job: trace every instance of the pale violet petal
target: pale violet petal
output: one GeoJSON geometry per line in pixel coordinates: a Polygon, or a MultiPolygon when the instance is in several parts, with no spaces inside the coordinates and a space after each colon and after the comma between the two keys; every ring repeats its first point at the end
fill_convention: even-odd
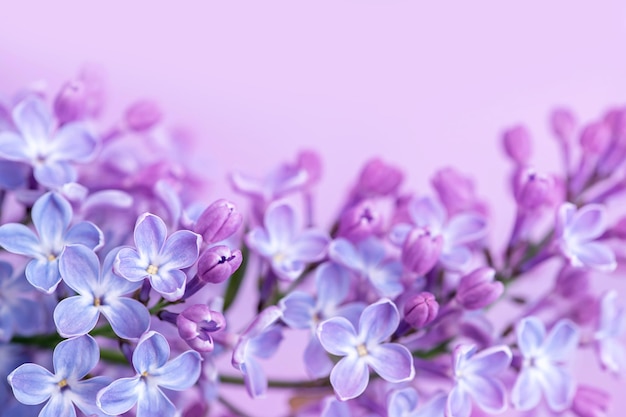
{"type": "Polygon", "coordinates": [[[365,391],[369,381],[369,371],[366,362],[357,354],[352,354],[341,359],[332,370],[330,376],[330,381],[338,397],[343,401],[358,397],[365,391]]]}
{"type": "Polygon", "coordinates": [[[328,311],[333,309],[343,301],[348,294],[350,287],[350,277],[348,271],[343,267],[337,264],[330,262],[325,262],[316,268],[315,275],[317,294],[317,308],[321,311],[328,311]]]}
{"type": "Polygon", "coordinates": [[[24,225],[16,223],[9,223],[0,226],[0,245],[7,251],[13,253],[32,257],[41,254],[42,249],[39,240],[33,231],[24,225]]]}
{"type": "Polygon", "coordinates": [[[290,327],[296,329],[307,329],[312,327],[315,311],[315,301],[312,296],[307,293],[300,291],[293,291],[281,300],[279,304],[283,312],[283,321],[290,327]]]}
{"type": "Polygon", "coordinates": [[[143,387],[143,391],[139,396],[136,417],[172,417],[176,415],[176,408],[173,404],[158,387],[145,384],[143,387]]]}
{"type": "Polygon", "coordinates": [[[542,367],[539,380],[540,381],[545,397],[550,409],[556,412],[565,411],[571,404],[575,391],[576,385],[570,372],[566,369],[560,366],[555,365],[553,366],[542,367]]]}
{"type": "Polygon", "coordinates": [[[202,239],[200,235],[186,230],[181,230],[174,233],[167,239],[160,255],[161,263],[160,267],[167,270],[176,269],[181,269],[189,267],[197,260],[202,239]]]}
{"type": "Polygon", "coordinates": [[[359,338],[368,344],[378,344],[389,338],[397,328],[399,324],[399,314],[396,306],[389,300],[384,299],[367,307],[363,312],[359,321],[359,338]]]}
{"type": "Polygon", "coordinates": [[[569,225],[568,232],[571,238],[579,242],[594,240],[604,233],[607,227],[608,222],[606,209],[604,206],[597,204],[587,204],[579,209],[573,216],[569,225]]]}
{"type": "Polygon", "coordinates": [[[378,374],[385,380],[394,383],[409,381],[413,379],[415,373],[413,365],[413,359],[411,353],[405,346],[395,343],[388,343],[380,345],[368,347],[368,354],[364,357],[366,361],[374,370],[378,374]]]}
{"type": "Polygon", "coordinates": [[[539,371],[531,367],[532,368],[526,368],[521,370],[511,392],[511,400],[513,405],[516,410],[530,410],[536,407],[541,400],[541,394],[542,392],[539,371]]]}
{"type": "Polygon", "coordinates": [[[306,230],[299,235],[292,243],[289,247],[289,252],[291,256],[297,259],[308,262],[318,261],[325,256],[327,247],[331,239],[323,232],[315,230],[306,230]]]}
{"type": "Polygon", "coordinates": [[[469,417],[472,409],[472,405],[470,397],[467,391],[463,389],[458,385],[456,385],[449,394],[446,406],[446,417],[469,417]]]}
{"type": "Polygon", "coordinates": [[[408,387],[392,391],[387,400],[387,413],[388,417],[402,417],[411,416],[416,409],[418,404],[418,394],[414,387],[408,387]]]}
{"type": "Polygon", "coordinates": [[[145,213],[137,218],[137,221],[134,232],[134,238],[137,251],[141,254],[146,256],[151,261],[155,260],[160,253],[165,243],[167,235],[167,229],[164,221],[157,216],[149,213],[145,213]]]}
{"type": "Polygon", "coordinates": [[[100,356],[99,348],[97,342],[90,335],[85,335],[79,337],[68,339],[61,342],[55,347],[53,354],[53,364],[56,375],[64,378],[73,379],[81,379],[85,376],[95,367],[99,360],[100,356]]]}
{"type": "Polygon", "coordinates": [[[538,318],[530,316],[523,319],[517,325],[516,329],[518,345],[524,357],[530,357],[535,355],[540,350],[546,336],[545,326],[538,318]]]}
{"type": "Polygon", "coordinates": [[[149,276],[150,281],[152,288],[164,297],[167,301],[175,301],[179,299],[183,296],[186,284],[186,274],[179,270],[172,270],[168,271],[161,271],[157,274],[149,276]]]}
{"type": "Polygon", "coordinates": [[[52,396],[40,412],[38,417],[57,417],[61,416],[66,417],[76,417],[76,412],[73,404],[69,396],[61,395],[62,394],[57,394],[52,396]]]}
{"type": "Polygon", "coordinates": [[[36,288],[48,294],[52,293],[60,282],[61,278],[58,267],[58,258],[51,261],[45,259],[34,259],[28,263],[25,272],[28,282],[36,288]]]}
{"type": "Polygon", "coordinates": [[[608,245],[598,242],[587,242],[576,247],[572,252],[583,265],[600,271],[609,272],[614,271],[617,267],[617,263],[615,255],[608,245]]]}
{"type": "Polygon", "coordinates": [[[99,312],[98,308],[94,306],[94,302],[93,298],[86,296],[75,296],[63,299],[59,302],[54,311],[53,318],[58,331],[63,337],[72,337],[86,334],[92,330],[97,323],[99,316],[99,312]]]}
{"type": "Polygon", "coordinates": [[[50,157],[56,160],[63,160],[80,162],[84,162],[88,161],[96,149],[97,143],[96,139],[93,134],[89,131],[83,123],[79,122],[64,124],[55,134],[50,143],[49,151],[50,157]]]}
{"type": "Polygon", "coordinates": [[[147,270],[150,265],[148,259],[142,258],[138,252],[131,248],[122,248],[118,253],[115,259],[114,266],[115,272],[130,281],[135,282],[141,281],[149,276],[147,270]]]}
{"type": "Polygon", "coordinates": [[[239,369],[243,373],[245,385],[248,393],[252,398],[256,398],[263,397],[267,390],[268,385],[267,378],[259,362],[254,357],[250,357],[244,362],[239,365],[239,369]]]}
{"type": "Polygon", "coordinates": [[[84,295],[91,295],[98,282],[100,273],[100,263],[95,253],[90,249],[82,245],[67,245],[59,259],[59,271],[64,281],[68,286],[79,294],[84,295]]]}
{"type": "Polygon", "coordinates": [[[580,337],[580,332],[578,326],[570,320],[562,319],[552,328],[545,341],[543,349],[544,355],[552,361],[557,362],[562,362],[570,358],[570,357],[577,348],[580,337]]]}
{"type": "Polygon", "coordinates": [[[103,246],[104,242],[104,236],[101,230],[94,224],[90,222],[80,222],[70,228],[64,238],[66,244],[78,244],[83,245],[92,250],[97,250],[103,246]]]}
{"type": "Polygon", "coordinates": [[[6,131],[0,133],[0,157],[13,161],[23,161],[27,162],[36,157],[35,149],[29,146],[25,140],[14,132],[6,131]]]}
{"type": "Polygon", "coordinates": [[[182,391],[187,389],[194,385],[200,376],[201,366],[201,358],[198,352],[189,350],[168,362],[166,364],[150,373],[151,380],[161,387],[177,391],[182,391]]]}
{"type": "Polygon", "coordinates": [[[325,350],[334,355],[344,356],[350,354],[355,353],[358,342],[357,336],[354,328],[348,320],[342,317],[336,317],[325,321],[318,325],[317,334],[320,341],[325,350]]]}
{"type": "Polygon", "coordinates": [[[485,349],[471,357],[471,359],[467,361],[463,369],[464,372],[468,372],[473,374],[490,375],[495,375],[501,373],[511,365],[512,355],[510,348],[504,345],[500,345],[485,349]]]}
{"type": "Polygon", "coordinates": [[[40,197],[33,206],[32,211],[32,217],[33,223],[43,243],[47,243],[51,245],[55,242],[61,241],[70,223],[72,216],[72,209],[70,204],[60,195],[53,192],[49,192],[40,197]]]}
{"type": "Polygon", "coordinates": [[[269,206],[265,214],[264,225],[266,230],[271,239],[277,243],[279,247],[285,247],[291,244],[295,236],[297,225],[296,215],[294,210],[288,203],[280,202],[269,206]]]}
{"type": "Polygon", "coordinates": [[[154,331],[150,331],[141,338],[133,354],[132,360],[135,370],[140,374],[147,371],[148,373],[161,367],[167,362],[170,352],[170,347],[164,336],[154,331]]]}
{"type": "Polygon", "coordinates": [[[29,96],[16,105],[13,110],[12,114],[15,125],[26,141],[34,146],[41,146],[49,141],[49,135],[52,128],[53,119],[50,110],[41,98],[34,96],[29,96]]]}
{"type": "Polygon", "coordinates": [[[51,188],[57,188],[69,183],[75,182],[77,179],[77,174],[74,168],[67,161],[60,161],[46,160],[42,163],[36,164],[34,168],[34,176],[38,183],[51,188]]]}
{"type": "Polygon", "coordinates": [[[49,398],[57,389],[57,381],[52,373],[39,365],[28,363],[20,366],[12,372],[7,378],[9,383],[13,389],[13,393],[17,400],[24,404],[31,405],[40,404],[49,398]]]}
{"type": "Polygon", "coordinates": [[[354,246],[347,239],[339,238],[331,242],[328,249],[329,256],[333,261],[354,271],[361,272],[365,266],[364,262],[361,256],[354,246]]]}
{"type": "Polygon", "coordinates": [[[304,361],[307,373],[311,378],[316,379],[328,376],[332,369],[334,364],[333,363],[315,335],[310,338],[304,352],[304,361]]]}
{"type": "Polygon", "coordinates": [[[105,297],[105,304],[100,307],[100,310],[107,319],[116,335],[125,339],[137,339],[148,330],[150,323],[150,315],[146,307],[138,301],[130,298],[122,297],[105,297]]]}
{"type": "Polygon", "coordinates": [[[104,376],[97,376],[81,381],[71,386],[72,396],[72,400],[74,403],[85,415],[90,416],[95,415],[99,417],[105,417],[106,415],[96,406],[96,400],[98,392],[104,388],[112,382],[111,378],[104,376]]]}
{"type": "Polygon", "coordinates": [[[505,411],[507,407],[506,396],[506,392],[504,387],[500,381],[492,377],[486,377],[473,374],[465,377],[464,381],[466,388],[470,393],[473,398],[475,403],[483,410],[491,414],[499,414],[505,411]]]}
{"type": "Polygon", "coordinates": [[[130,410],[137,402],[139,395],[144,389],[145,384],[139,376],[130,378],[122,378],[117,380],[98,392],[96,399],[96,404],[101,410],[110,415],[117,415],[122,414],[130,410]]]}
{"type": "Polygon", "coordinates": [[[264,332],[250,340],[248,346],[248,354],[253,355],[258,358],[268,358],[274,355],[278,348],[283,337],[282,330],[280,326],[275,325],[265,330],[264,332]]]}
{"type": "Polygon", "coordinates": [[[452,217],[446,227],[444,235],[444,239],[447,245],[452,246],[458,246],[471,244],[484,238],[487,233],[487,222],[485,218],[477,214],[469,213],[463,213],[452,217]]]}

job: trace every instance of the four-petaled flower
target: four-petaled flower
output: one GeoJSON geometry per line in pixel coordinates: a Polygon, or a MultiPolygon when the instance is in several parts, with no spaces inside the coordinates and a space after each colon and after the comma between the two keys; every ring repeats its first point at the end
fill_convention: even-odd
{"type": "Polygon", "coordinates": [[[168,239],[166,225],[162,219],[155,215],[146,212],[138,218],[134,232],[134,238],[136,249],[130,248],[122,248],[117,255],[114,266],[115,272],[130,281],[137,282],[148,278],[153,289],[169,301],[175,301],[183,296],[186,284],[186,274],[181,270],[194,264],[198,258],[201,241],[201,236],[188,230],[181,230],[174,232],[168,239]]]}
{"type": "Polygon", "coordinates": [[[65,283],[79,295],[66,298],[59,302],[54,311],[54,321],[60,334],[67,337],[85,334],[92,330],[95,326],[101,313],[106,317],[115,333],[119,336],[126,339],[138,339],[143,333],[147,331],[150,323],[150,315],[146,307],[137,300],[123,296],[137,290],[141,284],[136,282],[132,282],[113,274],[113,264],[117,251],[110,252],[106,257],[101,271],[99,261],[94,252],[81,245],[68,245],[60,257],[59,268],[65,283]]]}
{"type": "Polygon", "coordinates": [[[126,413],[137,403],[136,417],[174,417],[176,413],[176,408],[160,389],[163,388],[178,391],[183,391],[194,385],[200,376],[201,366],[201,358],[199,353],[190,350],[169,361],[170,349],[168,342],[162,335],[151,330],[141,338],[132,356],[132,364],[137,373],[134,377],[118,379],[98,392],[96,399],[97,406],[108,415],[116,415],[126,413]]]}
{"type": "Polygon", "coordinates": [[[8,380],[18,401],[28,405],[36,405],[48,401],[39,414],[39,417],[76,417],[75,405],[86,415],[106,416],[95,407],[96,394],[111,381],[108,377],[101,376],[82,380],[95,367],[99,360],[99,352],[98,343],[90,336],[86,335],[63,341],[56,346],[53,353],[53,360],[54,374],[37,364],[29,363],[21,365],[8,376],[8,380]]]}
{"type": "Polygon", "coordinates": [[[399,314],[395,305],[389,300],[383,299],[365,308],[360,317],[358,334],[351,322],[342,317],[337,317],[326,320],[319,325],[317,330],[319,339],[325,350],[331,354],[344,357],[333,367],[330,376],[330,381],[338,397],[343,400],[351,399],[359,396],[365,391],[369,381],[369,366],[385,380],[394,383],[405,382],[413,379],[415,372],[413,365],[413,358],[410,352],[405,346],[395,343],[382,343],[391,336],[398,326],[399,322],[399,314]]]}
{"type": "Polygon", "coordinates": [[[73,215],[71,205],[59,194],[50,192],[45,194],[36,201],[32,209],[32,218],[37,234],[22,224],[11,223],[0,226],[0,245],[10,252],[35,258],[28,263],[25,272],[26,278],[36,288],[47,293],[51,293],[55,290],[61,279],[58,266],[58,257],[67,244],[81,244],[93,250],[100,248],[103,243],[103,234],[95,225],[89,222],[80,222],[68,229],[73,215]]]}
{"type": "Polygon", "coordinates": [[[562,411],[569,407],[573,398],[576,386],[569,370],[565,368],[565,362],[578,346],[579,336],[579,329],[574,323],[566,319],[559,320],[547,336],[545,326],[537,317],[526,317],[518,324],[517,329],[518,346],[523,356],[522,368],[512,391],[512,403],[517,410],[529,410],[537,406],[541,399],[542,390],[551,410],[557,412],[562,411]]]}

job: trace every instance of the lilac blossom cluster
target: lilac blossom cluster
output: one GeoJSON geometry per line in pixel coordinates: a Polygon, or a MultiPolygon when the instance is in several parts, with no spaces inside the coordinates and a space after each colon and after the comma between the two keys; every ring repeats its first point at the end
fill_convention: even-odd
{"type": "Polygon", "coordinates": [[[560,173],[541,172],[531,165],[532,145],[529,132],[522,126],[506,130],[501,141],[511,165],[510,187],[516,213],[509,237],[501,251],[492,243],[494,211],[478,194],[471,178],[450,167],[432,176],[432,192],[417,193],[404,189],[404,172],[379,158],[367,162],[353,183],[329,229],[317,225],[314,190],[323,172],[318,154],[303,150],[294,162],[280,165],[262,178],[234,172],[230,177],[234,190],[250,200],[249,217],[224,198],[207,204],[202,178],[187,164],[188,139],[182,132],[165,128],[159,108],[146,100],[130,106],[113,126],[104,128],[101,116],[106,91],[98,75],[87,71],[65,85],[52,99],[31,88],[0,104],[0,356],[0,417],[114,416],[175,417],[282,415],[277,411],[245,411],[221,387],[238,386],[252,398],[264,397],[271,389],[289,393],[289,416],[463,417],[497,415],[513,409],[519,415],[600,417],[608,415],[609,394],[588,381],[576,380],[573,370],[579,352],[592,349],[602,370],[620,376],[626,368],[624,307],[616,291],[595,291],[592,284],[617,270],[621,261],[615,248],[626,238],[626,213],[609,213],[608,204],[625,193],[626,109],[613,109],[597,121],[579,127],[569,110],[555,110],[550,121],[564,162],[560,173]],[[302,352],[287,352],[286,361],[303,358],[290,379],[277,379],[267,361],[285,349],[285,336],[302,337],[302,352]],[[242,300],[248,305],[247,315],[230,307],[242,300]],[[244,289],[246,281],[254,281],[255,293],[244,289]]]}

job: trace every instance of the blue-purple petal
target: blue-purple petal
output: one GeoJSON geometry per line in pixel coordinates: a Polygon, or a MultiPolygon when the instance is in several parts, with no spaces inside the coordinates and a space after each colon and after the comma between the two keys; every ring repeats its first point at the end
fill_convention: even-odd
{"type": "Polygon", "coordinates": [[[290,327],[296,329],[306,329],[311,328],[313,321],[313,317],[315,313],[315,301],[312,296],[307,293],[300,291],[293,291],[281,300],[279,305],[283,311],[283,315],[282,320],[290,327]]]}
{"type": "Polygon", "coordinates": [[[546,336],[545,327],[539,319],[535,317],[526,317],[519,322],[516,328],[518,345],[524,357],[528,357],[532,356],[539,351],[546,336]]]}
{"type": "Polygon", "coordinates": [[[51,188],[57,188],[69,183],[75,182],[77,178],[76,172],[72,165],[65,161],[57,161],[48,159],[43,164],[39,164],[34,167],[34,176],[38,183],[51,188]]]}
{"type": "Polygon", "coordinates": [[[176,408],[173,404],[158,387],[146,384],[142,386],[143,391],[139,396],[136,417],[174,417],[176,414],[176,408]]]}
{"type": "Polygon", "coordinates": [[[511,400],[515,409],[520,410],[530,410],[536,407],[541,400],[541,392],[540,371],[533,368],[527,368],[521,370],[511,392],[511,400]]]}
{"type": "Polygon", "coordinates": [[[161,267],[167,270],[176,269],[181,269],[189,267],[197,260],[202,239],[200,235],[187,230],[181,230],[172,234],[166,241],[161,253],[160,257],[162,261],[161,267]]]}
{"type": "Polygon", "coordinates": [[[56,160],[63,160],[79,162],[87,162],[93,154],[96,148],[97,142],[94,136],[86,127],[83,123],[76,122],[63,125],[56,133],[50,143],[50,147],[51,157],[56,160]]]}
{"type": "Polygon", "coordinates": [[[170,347],[166,339],[161,334],[154,331],[150,331],[143,336],[139,342],[133,354],[132,360],[135,370],[140,374],[144,372],[148,372],[161,367],[167,362],[170,352],[170,347]]]}
{"type": "Polygon", "coordinates": [[[152,288],[169,301],[175,301],[179,299],[183,296],[186,284],[186,274],[179,270],[174,269],[169,271],[159,271],[158,274],[149,276],[152,288]]]}
{"type": "Polygon", "coordinates": [[[142,281],[143,279],[148,277],[147,269],[149,265],[148,259],[142,257],[138,252],[131,248],[122,248],[118,253],[115,259],[114,266],[115,272],[127,279],[133,282],[142,281]]]}
{"type": "Polygon", "coordinates": [[[290,246],[290,253],[292,257],[308,262],[316,261],[321,259],[325,256],[327,247],[330,241],[330,239],[326,233],[316,230],[310,229],[301,233],[290,246]]]}
{"type": "Polygon", "coordinates": [[[387,405],[387,413],[388,417],[403,417],[412,415],[411,413],[416,410],[418,403],[418,394],[414,387],[408,387],[392,391],[388,398],[387,405]]]}
{"type": "Polygon", "coordinates": [[[163,247],[167,236],[167,229],[164,221],[157,216],[149,213],[145,213],[137,219],[137,221],[134,232],[134,238],[137,251],[141,254],[147,256],[149,260],[153,260],[157,258],[163,247]]]}
{"type": "Polygon", "coordinates": [[[28,146],[27,142],[20,136],[13,132],[5,131],[0,133],[0,157],[13,161],[30,161],[34,156],[34,149],[28,146]]]}
{"type": "Polygon", "coordinates": [[[356,354],[344,357],[337,363],[331,372],[330,377],[330,381],[338,397],[343,401],[358,397],[365,391],[369,381],[369,370],[365,361],[356,354]]]}
{"type": "Polygon", "coordinates": [[[6,250],[13,253],[32,257],[40,254],[42,249],[38,238],[33,231],[24,225],[16,223],[10,223],[0,226],[0,245],[6,250]]]}
{"type": "Polygon", "coordinates": [[[324,311],[333,309],[343,301],[348,294],[350,286],[350,277],[347,270],[343,267],[337,264],[330,262],[325,262],[317,268],[315,274],[317,293],[317,306],[319,310],[324,311]]]}
{"type": "MultiPolygon", "coordinates": [[[[11,190],[17,189],[23,187],[26,183],[31,167],[25,163],[14,161],[0,160],[0,188],[11,190]]],[[[0,144],[2,140],[0,137],[0,144]]]]}
{"type": "Polygon", "coordinates": [[[333,261],[354,271],[361,272],[364,268],[364,262],[360,254],[348,239],[340,238],[331,242],[328,249],[329,256],[333,261]]]}
{"type": "Polygon", "coordinates": [[[54,375],[44,368],[39,365],[28,363],[20,366],[11,373],[8,377],[8,381],[12,388],[14,395],[18,401],[24,404],[31,405],[40,404],[50,397],[54,393],[57,388],[56,382],[54,375]]]}
{"type": "Polygon", "coordinates": [[[329,375],[333,367],[333,363],[315,335],[312,336],[304,351],[304,361],[307,373],[312,379],[322,378],[329,375]]]}
{"type": "Polygon", "coordinates": [[[250,340],[248,346],[248,355],[253,355],[260,358],[269,358],[275,354],[283,338],[281,326],[274,326],[269,328],[259,335],[250,340]]]}
{"type": "Polygon", "coordinates": [[[364,310],[359,321],[359,336],[363,338],[367,343],[377,344],[382,342],[389,338],[397,328],[399,324],[399,314],[396,306],[389,300],[384,299],[369,306],[364,310]]]}
{"type": "Polygon", "coordinates": [[[40,197],[33,206],[32,211],[32,217],[33,223],[40,237],[41,242],[45,244],[47,243],[51,245],[55,242],[61,241],[70,223],[72,216],[72,208],[68,201],[64,199],[61,195],[53,192],[49,192],[40,197]]]}
{"type": "Polygon", "coordinates": [[[490,375],[495,375],[507,369],[510,365],[512,358],[512,354],[510,348],[504,345],[500,345],[485,349],[471,357],[464,367],[464,370],[473,374],[490,375]]]}
{"type": "Polygon", "coordinates": [[[58,258],[51,261],[44,259],[34,259],[29,262],[25,270],[25,274],[28,282],[36,288],[48,294],[53,293],[60,281],[61,281],[61,277],[58,266],[58,258]]]}
{"type": "Polygon", "coordinates": [[[68,286],[79,294],[84,295],[89,295],[93,293],[93,289],[97,286],[100,273],[100,263],[95,253],[90,249],[82,245],[67,245],[59,259],[59,271],[64,281],[68,286]]]}
{"type": "Polygon", "coordinates": [[[106,304],[101,306],[100,310],[107,319],[116,335],[125,339],[138,339],[148,330],[150,323],[150,315],[145,305],[134,299],[123,297],[112,297],[110,296],[105,298],[106,304]]]}
{"type": "Polygon", "coordinates": [[[539,379],[547,402],[551,410],[558,412],[563,411],[570,406],[574,396],[576,387],[573,377],[569,371],[561,366],[549,366],[541,369],[541,375],[539,379]]]}
{"type": "Polygon", "coordinates": [[[90,222],[80,222],[70,228],[65,237],[66,244],[80,244],[85,246],[94,251],[100,249],[104,244],[104,236],[101,230],[94,224],[90,222]]]}
{"type": "Polygon", "coordinates": [[[75,296],[64,299],[58,303],[54,311],[53,318],[59,334],[65,337],[71,337],[84,335],[91,331],[97,323],[99,316],[99,312],[98,308],[94,306],[93,298],[86,296],[75,296]]]}
{"type": "Polygon", "coordinates": [[[104,388],[112,382],[111,378],[104,376],[95,377],[80,381],[72,386],[71,389],[73,394],[72,399],[74,403],[85,415],[90,416],[95,415],[104,417],[106,414],[96,406],[96,400],[98,392],[104,388]]]}
{"type": "Polygon", "coordinates": [[[50,132],[52,128],[52,115],[50,111],[43,100],[35,96],[29,96],[16,105],[13,110],[12,114],[15,125],[27,142],[33,145],[39,145],[48,142],[50,132]]]}
{"type": "Polygon", "coordinates": [[[475,375],[469,375],[465,377],[467,389],[473,398],[475,403],[483,410],[491,414],[498,414],[503,412],[506,410],[507,406],[505,389],[501,382],[494,378],[475,375]]]}
{"type": "Polygon", "coordinates": [[[577,348],[580,337],[580,332],[578,326],[570,320],[564,319],[558,322],[551,330],[546,339],[543,348],[544,355],[552,361],[557,362],[563,362],[569,358],[577,348]]]}
{"type": "Polygon", "coordinates": [[[277,242],[278,246],[290,245],[294,239],[297,226],[295,211],[289,204],[282,202],[271,205],[269,206],[265,214],[264,221],[264,226],[272,240],[272,241],[277,242]]]}
{"type": "Polygon", "coordinates": [[[351,323],[346,319],[342,317],[336,317],[327,320],[319,324],[317,330],[317,334],[320,341],[325,350],[334,355],[343,356],[354,353],[358,344],[357,334],[351,323]]]}
{"type": "Polygon", "coordinates": [[[101,410],[110,415],[117,415],[125,413],[133,407],[137,402],[139,395],[145,388],[145,383],[138,377],[120,378],[98,392],[96,399],[96,404],[101,410]]]}
{"type": "Polygon", "coordinates": [[[413,359],[411,353],[405,346],[395,343],[388,343],[380,345],[368,347],[368,355],[364,357],[367,362],[377,374],[387,381],[394,383],[403,382],[413,379],[415,372],[413,365],[413,359]]]}
{"type": "Polygon", "coordinates": [[[253,398],[263,397],[267,390],[268,385],[267,378],[259,362],[253,357],[248,357],[245,362],[241,363],[239,366],[240,371],[243,373],[246,389],[249,395],[253,398]]]}
{"type": "Polygon", "coordinates": [[[152,380],[158,385],[165,388],[177,391],[182,391],[187,389],[194,385],[200,376],[201,366],[201,358],[198,352],[189,350],[168,362],[163,366],[153,371],[150,375],[152,380]]]}
{"type": "Polygon", "coordinates": [[[69,396],[58,394],[52,396],[40,412],[38,417],[76,417],[76,413],[75,408],[69,396]]]}
{"type": "Polygon", "coordinates": [[[98,344],[90,335],[82,336],[65,340],[59,343],[54,350],[53,355],[53,364],[56,375],[59,377],[71,379],[80,379],[87,375],[96,365],[99,361],[100,355],[98,344]]]}
{"type": "Polygon", "coordinates": [[[446,407],[446,417],[469,417],[472,409],[472,405],[470,397],[467,391],[456,385],[449,394],[446,407]]]}

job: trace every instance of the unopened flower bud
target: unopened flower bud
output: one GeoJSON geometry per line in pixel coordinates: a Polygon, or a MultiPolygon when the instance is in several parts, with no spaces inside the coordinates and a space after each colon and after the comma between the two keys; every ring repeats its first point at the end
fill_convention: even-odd
{"type": "Polygon", "coordinates": [[[576,121],[574,115],[570,110],[562,108],[553,110],[550,121],[553,132],[558,139],[563,142],[566,143],[570,142],[576,131],[576,121]]]}
{"type": "Polygon", "coordinates": [[[212,310],[206,305],[200,304],[196,304],[187,308],[178,315],[176,321],[180,337],[193,349],[200,352],[210,352],[214,349],[213,334],[224,329],[226,325],[224,316],[220,313],[212,310]]]}
{"type": "Polygon", "coordinates": [[[355,189],[357,195],[364,197],[371,196],[385,196],[395,194],[403,181],[404,176],[403,172],[394,166],[389,165],[377,158],[369,161],[362,170],[355,189]]]}
{"type": "Polygon", "coordinates": [[[505,152],[510,159],[519,165],[526,165],[531,157],[532,151],[532,146],[529,131],[523,126],[516,126],[504,132],[503,137],[503,144],[505,152]]]}
{"type": "Polygon", "coordinates": [[[54,102],[54,108],[55,114],[60,123],[62,124],[74,121],[84,117],[86,110],[86,89],[84,83],[78,80],[74,80],[65,84],[57,95],[54,102]]]}
{"type": "Polygon", "coordinates": [[[374,234],[381,232],[383,227],[383,219],[379,212],[375,209],[370,201],[366,200],[347,210],[341,215],[338,232],[340,236],[345,237],[354,241],[360,241],[374,234]]]}
{"type": "Polygon", "coordinates": [[[538,173],[531,169],[528,169],[520,172],[516,181],[515,199],[520,207],[526,210],[534,210],[552,201],[552,195],[554,192],[554,181],[552,177],[548,175],[538,173]]]}
{"type": "Polygon", "coordinates": [[[201,281],[205,283],[220,283],[224,281],[234,273],[238,269],[242,262],[242,253],[237,249],[233,251],[227,246],[216,246],[208,249],[201,255],[198,261],[198,276],[201,281]]]}
{"type": "Polygon", "coordinates": [[[447,167],[437,171],[431,180],[431,183],[435,190],[441,202],[442,202],[450,216],[466,211],[477,211],[481,213],[487,212],[483,202],[476,197],[474,183],[472,179],[451,167],[447,167]]]}
{"type": "Polygon", "coordinates": [[[580,142],[583,152],[598,155],[602,153],[607,147],[609,143],[611,133],[609,128],[605,123],[599,122],[597,123],[593,123],[585,127],[580,138],[580,142]]]}
{"type": "Polygon", "coordinates": [[[500,297],[504,289],[503,283],[494,280],[495,274],[495,270],[487,267],[482,267],[475,270],[469,274],[462,277],[458,286],[457,291],[456,299],[465,309],[474,310],[482,308],[490,304],[500,297]]]}
{"type": "Polygon", "coordinates": [[[130,129],[138,132],[148,130],[162,120],[162,113],[159,107],[152,101],[145,100],[137,102],[127,109],[125,116],[125,120],[128,127],[130,129]]]}
{"type": "Polygon", "coordinates": [[[565,299],[573,298],[584,295],[588,292],[590,284],[589,281],[589,272],[584,268],[577,268],[565,265],[558,274],[555,286],[555,292],[565,299]]]}
{"type": "Polygon", "coordinates": [[[236,208],[234,204],[224,199],[220,199],[209,205],[199,217],[194,228],[195,232],[202,235],[203,241],[210,244],[224,240],[234,234],[240,227],[243,221],[242,215],[236,208]]]}
{"type": "Polygon", "coordinates": [[[443,238],[439,235],[435,236],[426,228],[415,228],[409,233],[403,245],[401,259],[403,264],[406,269],[418,275],[423,275],[430,271],[436,264],[442,251],[443,245],[443,238]]]}
{"type": "Polygon", "coordinates": [[[579,417],[607,417],[608,409],[611,398],[607,392],[598,388],[585,385],[579,385],[574,396],[571,411],[579,417]]]}
{"type": "Polygon", "coordinates": [[[437,317],[439,310],[439,305],[434,295],[428,292],[422,292],[410,298],[404,305],[404,320],[414,328],[421,328],[432,322],[437,317]]]}

